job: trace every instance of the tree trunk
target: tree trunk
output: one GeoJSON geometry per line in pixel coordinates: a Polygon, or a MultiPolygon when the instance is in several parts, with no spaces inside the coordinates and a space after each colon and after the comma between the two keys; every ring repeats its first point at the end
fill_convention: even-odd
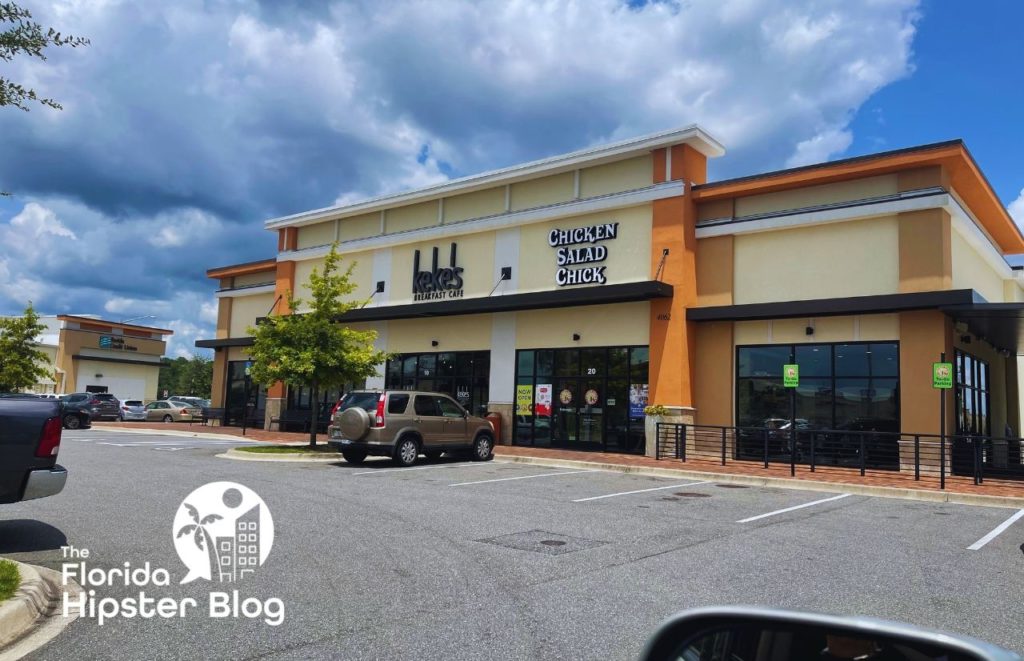
{"type": "Polygon", "coordinates": [[[309,440],[309,448],[316,448],[316,437],[319,420],[320,405],[318,387],[317,383],[313,382],[311,386],[310,398],[311,410],[310,435],[309,440]]]}

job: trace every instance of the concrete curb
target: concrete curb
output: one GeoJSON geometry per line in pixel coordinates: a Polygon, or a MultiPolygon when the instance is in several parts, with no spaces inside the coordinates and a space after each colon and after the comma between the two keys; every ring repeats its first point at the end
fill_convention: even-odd
{"type": "Polygon", "coordinates": [[[194,438],[201,438],[213,440],[227,440],[242,443],[248,442],[253,443],[264,443],[268,441],[249,440],[244,437],[228,434],[219,434],[203,432],[194,432],[175,430],[162,430],[146,428],[132,429],[117,427],[98,426],[94,424],[92,429],[126,434],[147,435],[161,435],[194,438]]]}
{"type": "MultiPolygon", "coordinates": [[[[22,578],[21,586],[11,598],[0,605],[0,661],[19,658],[41,646],[61,632],[77,615],[63,618],[61,604],[64,589],[61,584],[61,575],[55,571],[15,561],[22,578]]],[[[65,590],[74,597],[81,592],[82,588],[72,581],[65,590]]]]}
{"type": "Polygon", "coordinates": [[[242,461],[271,462],[296,463],[306,462],[317,463],[335,463],[345,461],[341,453],[311,453],[272,455],[274,454],[255,453],[240,451],[233,448],[224,453],[215,456],[219,458],[230,459],[242,461]]]}
{"type": "Polygon", "coordinates": [[[821,482],[799,479],[767,477],[664,468],[658,468],[608,463],[500,454],[500,450],[494,457],[502,461],[565,468],[581,468],[644,475],[713,481],[718,483],[739,484],[751,486],[772,487],[819,492],[839,493],[911,500],[1018,509],[1024,508],[1024,497],[1009,497],[959,493],[953,492],[832,482],[821,482]]]}

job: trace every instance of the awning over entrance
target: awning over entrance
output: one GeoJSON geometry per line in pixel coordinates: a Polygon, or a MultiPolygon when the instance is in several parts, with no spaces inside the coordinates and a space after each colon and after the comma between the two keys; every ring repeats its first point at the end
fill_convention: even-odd
{"type": "Polygon", "coordinates": [[[979,303],[943,306],[941,309],[955,321],[965,323],[972,334],[988,342],[996,348],[1018,355],[1024,355],[1024,303],[979,303]]]}

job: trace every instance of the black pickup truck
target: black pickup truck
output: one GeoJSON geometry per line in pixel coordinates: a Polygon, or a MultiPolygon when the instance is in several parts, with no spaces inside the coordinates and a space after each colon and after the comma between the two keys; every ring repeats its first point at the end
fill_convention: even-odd
{"type": "Polygon", "coordinates": [[[0,395],[0,504],[45,497],[59,493],[64,487],[67,477],[67,470],[56,463],[62,432],[61,405],[58,401],[26,395],[0,395]]]}

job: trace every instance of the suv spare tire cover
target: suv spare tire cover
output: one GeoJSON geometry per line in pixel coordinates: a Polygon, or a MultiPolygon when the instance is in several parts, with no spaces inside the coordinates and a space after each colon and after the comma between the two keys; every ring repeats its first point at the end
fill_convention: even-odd
{"type": "Polygon", "coordinates": [[[359,440],[367,433],[370,423],[369,413],[365,410],[359,407],[353,407],[343,411],[340,415],[339,420],[339,425],[344,437],[353,440],[359,440]]]}

